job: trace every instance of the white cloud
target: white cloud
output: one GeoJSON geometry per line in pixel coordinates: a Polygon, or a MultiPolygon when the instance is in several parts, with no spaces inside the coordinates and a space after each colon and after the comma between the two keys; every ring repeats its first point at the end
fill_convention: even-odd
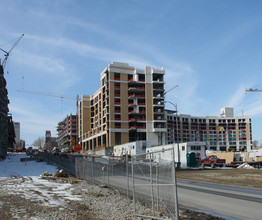
{"type": "Polygon", "coordinates": [[[249,104],[246,108],[245,111],[248,115],[255,116],[261,114],[262,114],[262,100],[260,100],[250,103],[249,104]]]}
{"type": "Polygon", "coordinates": [[[244,99],[245,93],[244,94],[245,89],[244,85],[240,85],[237,89],[233,95],[234,96],[231,96],[229,101],[228,101],[226,106],[232,107],[236,108],[237,107],[242,103],[244,99]]]}
{"type": "Polygon", "coordinates": [[[50,82],[58,81],[57,82],[59,83],[63,78],[63,84],[59,84],[64,86],[64,88],[68,88],[72,86],[76,85],[76,83],[80,81],[80,77],[76,74],[73,66],[67,63],[64,59],[60,58],[51,57],[51,56],[38,55],[31,52],[25,54],[20,51],[22,50],[17,50],[15,56],[12,57],[12,60],[16,62],[26,66],[26,74],[30,74],[31,71],[32,80],[33,79],[37,80],[39,76],[47,76],[50,78],[50,82]],[[20,58],[23,57],[23,59],[20,58]]]}

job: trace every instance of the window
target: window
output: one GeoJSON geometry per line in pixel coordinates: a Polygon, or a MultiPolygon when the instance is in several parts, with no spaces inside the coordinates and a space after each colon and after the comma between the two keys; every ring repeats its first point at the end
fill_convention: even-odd
{"type": "Polygon", "coordinates": [[[121,123],[115,123],[115,128],[121,128],[121,123]]]}
{"type": "Polygon", "coordinates": [[[185,151],[185,146],[182,146],[182,151],[185,151]]]}
{"type": "Polygon", "coordinates": [[[121,133],[116,132],[115,135],[115,143],[116,145],[120,145],[121,143],[121,133]]]}
{"type": "Polygon", "coordinates": [[[120,80],[120,73],[114,73],[114,80],[120,80]]]}
{"type": "Polygon", "coordinates": [[[198,150],[196,151],[201,150],[201,146],[191,146],[191,150],[198,150]]]}

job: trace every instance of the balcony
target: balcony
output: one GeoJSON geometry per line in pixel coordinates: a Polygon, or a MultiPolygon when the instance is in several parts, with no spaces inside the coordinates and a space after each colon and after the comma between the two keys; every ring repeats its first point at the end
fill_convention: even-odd
{"type": "Polygon", "coordinates": [[[142,121],[146,121],[146,118],[130,118],[129,121],[133,121],[137,122],[142,121]]]}
{"type": "Polygon", "coordinates": [[[164,107],[164,102],[163,101],[155,102],[154,100],[153,106],[156,107],[164,107]]]}
{"type": "Polygon", "coordinates": [[[130,125],[129,130],[133,130],[146,129],[146,128],[145,124],[144,126],[131,126],[130,125]]]}
{"type": "Polygon", "coordinates": [[[164,113],[164,111],[159,111],[155,110],[154,113],[154,115],[163,115],[164,113]]]}
{"type": "Polygon", "coordinates": [[[131,86],[133,87],[129,87],[128,90],[129,91],[144,91],[145,89],[145,87],[131,86]]]}
{"type": "Polygon", "coordinates": [[[128,103],[128,106],[136,106],[137,104],[133,102],[132,103],[128,103]]]}
{"type": "Polygon", "coordinates": [[[134,78],[130,78],[129,80],[128,78],[128,83],[131,84],[140,83],[144,83],[145,81],[145,79],[141,79],[135,80],[134,78]]]}
{"type": "Polygon", "coordinates": [[[154,96],[153,99],[156,100],[164,100],[166,98],[163,96],[154,96]]]}
{"type": "Polygon", "coordinates": [[[165,81],[155,80],[153,78],[153,84],[165,84],[165,81]]]}
{"type": "Polygon", "coordinates": [[[137,94],[132,94],[128,95],[128,98],[145,98],[145,95],[137,94]]]}
{"type": "Polygon", "coordinates": [[[146,114],[146,111],[142,110],[144,111],[138,111],[140,112],[137,111],[131,110],[127,113],[130,115],[134,114],[135,115],[141,115],[142,113],[142,115],[146,114]]]}

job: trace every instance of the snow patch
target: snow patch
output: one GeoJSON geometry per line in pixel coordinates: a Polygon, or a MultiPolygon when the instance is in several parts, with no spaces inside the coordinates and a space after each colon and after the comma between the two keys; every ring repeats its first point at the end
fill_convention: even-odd
{"type": "Polygon", "coordinates": [[[255,168],[247,163],[244,163],[240,165],[236,168],[241,169],[255,169],[255,168]]]}

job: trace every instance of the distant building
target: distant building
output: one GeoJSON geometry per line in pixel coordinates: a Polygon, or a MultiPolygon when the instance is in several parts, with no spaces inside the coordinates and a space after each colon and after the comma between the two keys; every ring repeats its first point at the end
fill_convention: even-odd
{"type": "Polygon", "coordinates": [[[182,114],[178,115],[175,111],[166,110],[165,113],[167,121],[167,144],[177,143],[197,141],[206,142],[207,150],[224,151],[250,151],[252,148],[252,137],[251,120],[250,116],[234,116],[233,108],[222,108],[220,112],[220,116],[212,116],[200,117],[182,114]]]}
{"type": "Polygon", "coordinates": [[[20,140],[20,145],[23,149],[27,148],[25,146],[25,141],[21,139],[20,140]]]}
{"type": "Polygon", "coordinates": [[[21,147],[20,144],[20,122],[13,122],[15,133],[15,147],[21,147]]]}
{"type": "Polygon", "coordinates": [[[100,76],[100,87],[94,95],[87,96],[83,96],[78,104],[79,126],[79,142],[85,150],[90,150],[106,155],[106,151],[114,146],[136,141],[150,141],[153,146],[165,144],[166,126],[166,121],[164,117],[164,80],[165,70],[162,68],[158,69],[148,66],[143,69],[138,69],[125,63],[116,62],[112,62],[108,67],[103,70],[100,76]]]}
{"type": "MultiPolygon", "coordinates": [[[[165,71],[162,67],[159,69],[147,66],[143,69],[138,69],[125,63],[113,62],[104,69],[100,75],[100,88],[92,95],[83,95],[78,103],[78,131],[79,143],[85,151],[92,151],[98,154],[108,154],[115,146],[137,141],[150,141],[152,147],[175,143],[190,142],[206,142],[207,149],[225,151],[248,151],[252,149],[252,139],[251,120],[250,116],[234,116],[234,112],[232,108],[222,108],[220,116],[212,116],[200,117],[182,114],[178,115],[176,111],[165,110],[165,92],[164,87],[165,83],[164,79],[165,71]]],[[[66,126],[61,122],[60,127],[66,126]]]]}
{"type": "Polygon", "coordinates": [[[8,150],[12,151],[16,146],[15,143],[15,139],[16,135],[15,133],[14,124],[12,119],[12,115],[10,114],[8,114],[8,150]]]}
{"type": "Polygon", "coordinates": [[[77,119],[78,117],[79,116],[70,114],[71,115],[67,115],[63,121],[59,122],[57,127],[58,135],[57,141],[58,143],[58,147],[59,149],[66,148],[71,148],[78,143],[78,121],[77,119]]]}
{"type": "Polygon", "coordinates": [[[51,135],[51,131],[47,130],[45,134],[45,144],[44,149],[49,150],[54,149],[52,148],[57,148],[58,146],[57,139],[56,137],[52,137],[51,135]]]}

